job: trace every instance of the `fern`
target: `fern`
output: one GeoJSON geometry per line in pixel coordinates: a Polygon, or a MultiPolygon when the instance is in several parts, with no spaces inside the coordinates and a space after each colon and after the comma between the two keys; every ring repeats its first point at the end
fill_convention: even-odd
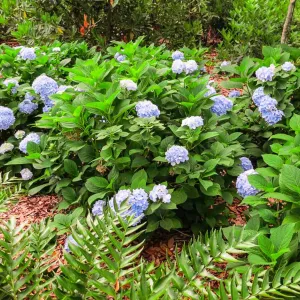
{"type": "Polygon", "coordinates": [[[54,235],[50,230],[48,225],[44,222],[34,225],[26,230],[23,225],[17,227],[15,219],[12,219],[0,228],[0,233],[4,236],[0,243],[0,299],[24,299],[30,297],[30,299],[41,299],[46,295],[50,293],[51,289],[45,290],[54,279],[53,274],[48,274],[47,270],[51,265],[49,255],[52,251],[54,246],[49,242],[53,239],[54,235]]]}
{"type": "Polygon", "coordinates": [[[0,213],[3,212],[7,211],[8,204],[13,201],[17,199],[23,191],[22,188],[21,183],[16,184],[10,177],[9,179],[9,173],[5,173],[5,174],[0,173],[0,213]]]}

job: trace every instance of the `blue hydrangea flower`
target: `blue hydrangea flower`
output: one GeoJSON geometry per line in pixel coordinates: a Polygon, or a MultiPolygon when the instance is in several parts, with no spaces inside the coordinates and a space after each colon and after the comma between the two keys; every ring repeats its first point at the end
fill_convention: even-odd
{"type": "Polygon", "coordinates": [[[148,194],[144,191],[146,190],[139,188],[141,189],[135,189],[132,191],[132,195],[129,198],[128,203],[130,206],[129,214],[133,216],[136,218],[140,217],[141,219],[144,215],[144,211],[148,208],[149,204],[148,199],[148,194]]]}
{"type": "Polygon", "coordinates": [[[25,168],[20,171],[20,172],[22,179],[27,181],[31,179],[33,177],[33,173],[27,168],[25,168]]]}
{"type": "Polygon", "coordinates": [[[43,110],[44,113],[48,113],[52,108],[54,106],[54,102],[53,101],[49,99],[47,102],[46,100],[46,102],[42,110],[43,110]]]}
{"type": "Polygon", "coordinates": [[[289,62],[285,62],[282,66],[282,70],[285,70],[283,71],[288,72],[296,70],[296,68],[293,63],[289,62]]]}
{"type": "Polygon", "coordinates": [[[60,85],[56,93],[58,94],[62,94],[64,92],[68,89],[73,88],[72,86],[68,85],[69,86],[65,85],[61,85],[61,87],[60,85]]]}
{"type": "Polygon", "coordinates": [[[275,67],[276,66],[272,65],[269,67],[263,67],[259,68],[256,72],[256,78],[263,82],[272,81],[275,74],[275,67]]]}
{"type": "Polygon", "coordinates": [[[9,152],[13,150],[14,149],[14,145],[10,143],[3,143],[0,147],[0,154],[6,154],[4,153],[9,152]]]}
{"type": "Polygon", "coordinates": [[[46,102],[49,98],[48,97],[54,94],[58,91],[58,86],[57,82],[53,79],[43,74],[44,75],[41,75],[34,80],[32,84],[32,87],[35,92],[40,95],[42,100],[46,102]]]}
{"type": "Polygon", "coordinates": [[[215,88],[211,86],[209,84],[205,87],[209,90],[204,94],[204,97],[208,97],[214,94],[216,94],[216,92],[215,88]]]}
{"type": "Polygon", "coordinates": [[[276,106],[272,105],[268,105],[270,106],[259,107],[259,110],[261,113],[262,118],[270,125],[274,125],[280,121],[281,121],[283,116],[284,116],[284,112],[280,110],[277,109],[276,106]]]}
{"type": "Polygon", "coordinates": [[[196,71],[197,71],[198,67],[198,66],[195,60],[190,60],[184,63],[185,65],[185,72],[186,74],[190,74],[196,71]]]}
{"type": "Polygon", "coordinates": [[[35,49],[34,48],[22,47],[18,55],[21,59],[26,60],[32,60],[36,59],[35,49]]]}
{"type": "Polygon", "coordinates": [[[248,196],[252,196],[256,195],[259,191],[250,184],[248,180],[248,176],[250,175],[257,174],[257,173],[255,170],[251,169],[249,170],[248,170],[239,175],[236,182],[236,186],[238,194],[244,198],[248,196]]]}
{"type": "Polygon", "coordinates": [[[69,254],[71,251],[69,247],[69,243],[72,243],[74,245],[79,246],[77,242],[75,240],[72,235],[69,235],[65,241],[64,248],[64,250],[68,252],[69,254]]]}
{"type": "Polygon", "coordinates": [[[119,190],[117,194],[109,200],[109,202],[108,203],[113,212],[114,211],[115,211],[114,203],[116,203],[117,207],[120,208],[121,203],[127,200],[128,200],[131,195],[131,191],[127,189],[123,190],[119,190]]]}
{"type": "Polygon", "coordinates": [[[155,185],[152,190],[149,194],[149,197],[153,202],[157,202],[159,200],[160,200],[164,203],[170,203],[171,201],[171,196],[168,191],[167,187],[164,185],[158,184],[160,185],[155,185]]]}
{"type": "Polygon", "coordinates": [[[14,135],[16,139],[22,139],[25,135],[26,134],[25,131],[21,130],[18,130],[14,135]]]}
{"type": "Polygon", "coordinates": [[[236,98],[241,96],[241,95],[240,91],[234,90],[232,92],[231,90],[228,96],[231,98],[236,98]]]}
{"type": "Polygon", "coordinates": [[[168,162],[173,166],[184,162],[189,160],[189,153],[187,149],[185,147],[181,146],[173,146],[167,150],[165,154],[165,157],[168,162]]]}
{"type": "Polygon", "coordinates": [[[59,47],[55,47],[51,50],[54,52],[60,52],[61,50],[61,48],[59,47]]]}
{"type": "Polygon", "coordinates": [[[203,126],[204,122],[202,117],[200,116],[194,116],[186,118],[182,121],[181,127],[182,126],[187,126],[191,129],[195,129],[199,127],[203,126]]]}
{"type": "Polygon", "coordinates": [[[259,105],[261,101],[262,98],[266,96],[265,92],[264,94],[264,88],[262,87],[260,87],[256,89],[253,94],[252,97],[253,102],[257,105],[259,105]]]}
{"type": "Polygon", "coordinates": [[[214,102],[213,106],[209,109],[218,116],[221,116],[227,113],[227,111],[231,110],[233,106],[233,102],[224,96],[223,95],[219,95],[211,98],[214,102]]]}
{"type": "Polygon", "coordinates": [[[32,102],[29,100],[25,100],[21,102],[18,106],[19,109],[21,113],[28,114],[30,114],[35,111],[38,107],[38,105],[37,104],[32,102]]]}
{"type": "Polygon", "coordinates": [[[9,108],[2,106],[0,106],[0,130],[6,130],[15,123],[15,118],[12,110],[9,108]]]}
{"type": "Polygon", "coordinates": [[[106,205],[105,201],[102,200],[98,200],[98,202],[97,200],[93,206],[92,210],[92,214],[95,216],[99,216],[103,215],[104,207],[105,209],[105,203],[106,205]]]}
{"type": "Polygon", "coordinates": [[[27,100],[32,101],[36,98],[28,92],[25,94],[25,98],[23,99],[27,100]]]}
{"type": "Polygon", "coordinates": [[[126,55],[123,55],[118,52],[114,55],[114,57],[118,62],[122,62],[126,60],[126,55]]]}
{"type": "Polygon", "coordinates": [[[253,167],[251,160],[246,157],[242,157],[240,158],[241,164],[241,166],[245,172],[246,171],[254,168],[253,167]]]}
{"type": "Polygon", "coordinates": [[[20,142],[19,147],[20,151],[26,154],[27,152],[27,146],[28,142],[32,142],[38,144],[40,143],[40,136],[36,133],[30,133],[20,142]]]}
{"type": "Polygon", "coordinates": [[[137,89],[137,84],[131,80],[127,79],[123,79],[125,80],[121,80],[120,83],[121,88],[125,89],[129,91],[136,91],[137,89]]]}
{"type": "Polygon", "coordinates": [[[9,78],[11,79],[7,79],[3,81],[3,84],[8,87],[10,85],[14,85],[11,90],[12,95],[13,94],[16,94],[17,92],[17,88],[19,87],[19,83],[17,79],[9,78]]]}
{"type": "Polygon", "coordinates": [[[221,63],[221,67],[224,67],[232,64],[231,63],[230,61],[224,61],[221,63]]]}
{"type": "Polygon", "coordinates": [[[184,54],[180,51],[176,50],[178,51],[176,51],[172,53],[172,59],[175,60],[183,60],[184,58],[184,54]]]}
{"type": "Polygon", "coordinates": [[[277,100],[267,95],[263,96],[265,97],[261,97],[258,101],[256,101],[260,112],[261,114],[264,110],[264,108],[271,106],[276,106],[277,104],[277,100]]]}
{"type": "Polygon", "coordinates": [[[172,64],[172,72],[176,74],[181,74],[185,69],[185,63],[182,61],[178,59],[179,60],[174,60],[172,64]]]}
{"type": "Polygon", "coordinates": [[[157,106],[152,103],[151,101],[145,100],[144,101],[140,101],[137,103],[135,108],[137,113],[138,117],[142,118],[159,117],[160,113],[160,111],[157,106]]]}

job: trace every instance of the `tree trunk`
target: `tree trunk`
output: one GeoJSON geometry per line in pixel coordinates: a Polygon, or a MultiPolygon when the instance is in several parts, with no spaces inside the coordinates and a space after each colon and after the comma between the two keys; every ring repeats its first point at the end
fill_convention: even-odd
{"type": "Polygon", "coordinates": [[[284,44],[287,42],[288,38],[288,37],[290,26],[292,22],[294,10],[295,8],[296,0],[290,0],[290,4],[289,4],[287,16],[284,24],[281,39],[281,43],[284,44]]]}

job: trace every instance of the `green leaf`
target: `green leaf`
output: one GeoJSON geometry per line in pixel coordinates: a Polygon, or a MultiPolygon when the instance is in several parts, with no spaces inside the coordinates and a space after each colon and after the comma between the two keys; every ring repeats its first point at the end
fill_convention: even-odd
{"type": "Polygon", "coordinates": [[[171,197],[171,201],[176,204],[179,205],[177,204],[181,204],[185,202],[186,202],[187,198],[187,194],[185,193],[183,189],[178,189],[180,190],[174,190],[176,191],[172,192],[171,197]]]}
{"type": "Polygon", "coordinates": [[[16,165],[31,164],[31,160],[26,159],[28,158],[22,157],[18,157],[20,158],[16,158],[5,164],[8,165],[16,165]]]}
{"type": "Polygon", "coordinates": [[[271,167],[276,168],[274,169],[280,170],[282,168],[283,164],[283,160],[279,156],[272,154],[266,154],[262,155],[264,162],[271,167]]]}
{"type": "Polygon", "coordinates": [[[132,168],[138,168],[146,165],[150,163],[149,162],[145,157],[141,156],[138,156],[134,158],[131,165],[132,168]]]}
{"type": "Polygon", "coordinates": [[[70,187],[66,187],[62,189],[62,193],[64,200],[65,200],[70,203],[71,203],[75,202],[76,198],[76,194],[74,189],[70,187]]]}
{"type": "Polygon", "coordinates": [[[289,124],[292,129],[296,132],[299,132],[300,130],[300,115],[294,114],[292,118],[291,117],[290,122],[289,124]]]}
{"type": "Polygon", "coordinates": [[[222,81],[220,85],[222,85],[220,86],[226,89],[232,89],[234,88],[243,89],[243,83],[241,82],[236,82],[230,80],[226,81],[222,81]]]}
{"type": "Polygon", "coordinates": [[[242,202],[242,204],[246,204],[251,206],[255,206],[265,204],[268,202],[266,200],[261,198],[257,196],[247,196],[247,198],[246,196],[242,202]]]}
{"type": "Polygon", "coordinates": [[[86,162],[88,163],[95,159],[95,153],[94,148],[90,145],[85,145],[83,148],[78,151],[78,154],[79,158],[82,162],[86,162]]]}
{"type": "Polygon", "coordinates": [[[64,162],[64,169],[70,176],[74,177],[78,176],[78,169],[76,164],[73,160],[67,159],[65,159],[64,162]]]}
{"type": "Polygon", "coordinates": [[[95,193],[99,193],[105,189],[108,185],[109,184],[107,180],[105,178],[101,177],[92,177],[88,178],[85,184],[86,188],[88,189],[88,191],[95,193]]]}
{"type": "Polygon", "coordinates": [[[160,226],[164,229],[168,231],[170,231],[173,227],[173,222],[171,218],[166,218],[160,221],[160,226]]]}
{"type": "Polygon", "coordinates": [[[266,256],[270,257],[270,253],[271,255],[274,251],[274,246],[271,240],[267,238],[267,237],[263,235],[259,235],[258,238],[258,244],[260,249],[266,256]]]}
{"type": "Polygon", "coordinates": [[[280,226],[276,228],[272,228],[270,231],[271,235],[270,234],[270,239],[274,245],[277,252],[286,248],[289,248],[292,238],[294,234],[294,224],[290,223],[289,224],[285,224],[280,226]]]}
{"type": "Polygon", "coordinates": [[[292,197],[288,195],[276,192],[272,192],[274,193],[267,193],[262,196],[264,198],[272,198],[285,201],[287,202],[296,203],[295,199],[292,197]]]}
{"type": "Polygon", "coordinates": [[[283,167],[280,176],[280,185],[283,185],[292,191],[296,192],[300,194],[300,169],[294,166],[290,165],[283,165],[283,167]]]}
{"type": "Polygon", "coordinates": [[[146,186],[148,176],[147,175],[146,171],[143,169],[135,173],[134,174],[131,181],[131,187],[132,189],[143,188],[146,186]]]}
{"type": "Polygon", "coordinates": [[[259,190],[265,191],[267,188],[268,187],[268,183],[265,178],[260,175],[256,174],[252,175],[249,175],[248,178],[249,183],[254,187],[259,190]]]}

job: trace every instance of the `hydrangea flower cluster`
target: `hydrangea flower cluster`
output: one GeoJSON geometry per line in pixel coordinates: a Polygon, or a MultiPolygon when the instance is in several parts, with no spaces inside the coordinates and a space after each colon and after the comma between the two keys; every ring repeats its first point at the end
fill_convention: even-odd
{"type": "Polygon", "coordinates": [[[61,48],[59,47],[55,47],[51,50],[54,52],[60,52],[61,50],[61,48]]]}
{"type": "Polygon", "coordinates": [[[72,235],[69,235],[65,241],[64,248],[65,251],[69,253],[70,253],[69,243],[72,243],[74,245],[79,246],[77,242],[75,240],[72,235]]]}
{"type": "Polygon", "coordinates": [[[273,64],[269,66],[271,67],[263,67],[259,68],[256,72],[256,78],[263,82],[272,81],[275,74],[275,66],[273,64]]]}
{"type": "Polygon", "coordinates": [[[12,110],[9,108],[2,106],[0,106],[0,130],[6,130],[15,123],[15,118],[12,110]]]}
{"type": "Polygon", "coordinates": [[[178,59],[176,60],[174,60],[172,66],[172,72],[176,74],[181,74],[185,69],[185,63],[182,61],[178,59]]]}
{"type": "Polygon", "coordinates": [[[159,117],[160,113],[160,111],[157,106],[152,103],[152,102],[148,100],[143,100],[145,101],[140,101],[137,103],[135,108],[137,113],[138,117],[142,118],[159,117]]]}
{"type": "Polygon", "coordinates": [[[34,48],[22,47],[18,55],[21,59],[26,60],[32,60],[36,59],[35,49],[34,48]]]}
{"type": "Polygon", "coordinates": [[[9,152],[13,150],[14,149],[14,145],[10,143],[3,143],[0,147],[0,154],[6,154],[4,153],[9,152]]]}
{"type": "Polygon", "coordinates": [[[27,181],[31,179],[33,177],[33,173],[27,168],[25,168],[20,171],[20,172],[22,179],[27,181]]]}
{"type": "Polygon", "coordinates": [[[204,97],[208,97],[214,94],[216,94],[216,91],[214,87],[213,87],[209,84],[205,87],[209,90],[204,94],[204,97]]]}
{"type": "Polygon", "coordinates": [[[38,104],[34,103],[29,100],[23,100],[18,106],[19,109],[21,113],[27,114],[31,114],[32,113],[38,108],[38,104]]]}
{"type": "Polygon", "coordinates": [[[172,59],[175,60],[183,60],[184,58],[184,54],[180,51],[176,50],[178,51],[176,51],[172,53],[172,59]]]}
{"type": "Polygon", "coordinates": [[[239,175],[236,182],[236,186],[238,194],[243,197],[252,196],[256,195],[259,191],[250,184],[248,180],[248,176],[250,175],[257,174],[257,172],[253,169],[249,169],[251,170],[248,170],[239,175]]]}
{"type": "MultiPolygon", "coordinates": [[[[129,209],[121,216],[125,217],[128,216],[132,216],[135,218],[142,218],[144,215],[144,211],[149,207],[148,198],[148,194],[142,189],[135,189],[131,192],[130,190],[121,190],[113,197],[107,202],[113,212],[115,209],[114,204],[116,204],[119,209],[123,201],[128,200],[129,209]]],[[[105,202],[101,200],[95,201],[92,211],[93,215],[101,216],[105,207],[105,202]]]]}
{"type": "Polygon", "coordinates": [[[149,196],[150,200],[154,201],[152,202],[158,202],[156,201],[160,200],[164,203],[170,203],[171,201],[171,196],[168,191],[167,187],[164,185],[158,184],[160,185],[155,185],[152,190],[151,192],[150,190],[149,196]]]}
{"type": "Polygon", "coordinates": [[[19,147],[20,151],[26,154],[27,152],[27,146],[28,142],[32,142],[38,144],[40,143],[40,136],[36,133],[31,133],[29,134],[20,142],[19,147]]]}
{"type": "Polygon", "coordinates": [[[63,85],[59,86],[59,87],[56,93],[59,94],[61,94],[67,90],[67,89],[72,88],[74,88],[72,86],[68,85],[63,85]]]}
{"type": "Polygon", "coordinates": [[[45,112],[49,111],[54,105],[53,101],[49,99],[49,95],[50,96],[54,94],[58,91],[58,86],[57,82],[53,79],[43,74],[38,77],[33,81],[32,86],[32,87],[36,93],[40,95],[43,102],[44,102],[45,106],[43,110],[45,112]]]}
{"type": "Polygon", "coordinates": [[[184,162],[189,160],[189,154],[188,150],[185,147],[181,146],[177,146],[175,145],[171,147],[166,151],[165,156],[166,160],[173,166],[184,162]]]}
{"type": "Polygon", "coordinates": [[[221,116],[227,113],[227,111],[231,110],[233,106],[233,102],[229,99],[222,95],[218,95],[211,98],[214,102],[213,106],[211,107],[211,111],[217,115],[217,116],[221,116]]]}
{"type": "Polygon", "coordinates": [[[137,84],[131,80],[127,79],[123,79],[125,80],[121,80],[120,83],[121,88],[125,89],[129,91],[136,91],[137,89],[137,84]]]}
{"type": "Polygon", "coordinates": [[[265,94],[264,91],[263,87],[258,87],[254,92],[252,96],[253,101],[258,107],[258,109],[262,117],[269,125],[273,125],[277,123],[281,120],[284,115],[283,111],[277,109],[276,104],[277,106],[277,100],[273,98],[268,95],[265,94]]]}
{"type": "Polygon", "coordinates": [[[181,127],[182,126],[187,126],[191,129],[195,129],[199,127],[203,126],[204,122],[202,117],[200,116],[194,116],[186,118],[182,121],[181,127]]]}
{"type": "Polygon", "coordinates": [[[3,84],[8,87],[11,84],[15,86],[11,89],[11,91],[12,94],[16,94],[17,92],[17,88],[19,87],[19,83],[17,79],[11,78],[5,80],[4,79],[3,84]]]}
{"type": "Polygon", "coordinates": [[[223,61],[220,66],[223,67],[230,65],[231,65],[231,62],[229,61],[223,61]]]}
{"type": "Polygon", "coordinates": [[[16,139],[22,139],[25,135],[26,134],[25,131],[21,130],[18,130],[14,135],[16,139]]]}
{"type": "Polygon", "coordinates": [[[282,66],[282,70],[285,70],[283,71],[288,72],[296,70],[296,68],[294,64],[290,62],[285,62],[282,66]]]}
{"type": "Polygon", "coordinates": [[[118,62],[122,62],[126,60],[126,55],[123,55],[118,52],[114,55],[114,57],[118,62]]]}
{"type": "Polygon", "coordinates": [[[186,74],[190,74],[196,71],[197,71],[198,67],[198,66],[195,60],[190,60],[186,62],[185,63],[185,72],[186,74]]]}
{"type": "Polygon", "coordinates": [[[232,92],[231,90],[228,96],[231,98],[236,98],[241,96],[241,95],[240,91],[236,90],[233,90],[232,92]]]}
{"type": "Polygon", "coordinates": [[[245,172],[246,171],[254,168],[253,167],[251,160],[246,157],[242,157],[240,158],[241,164],[241,166],[245,172]]]}

